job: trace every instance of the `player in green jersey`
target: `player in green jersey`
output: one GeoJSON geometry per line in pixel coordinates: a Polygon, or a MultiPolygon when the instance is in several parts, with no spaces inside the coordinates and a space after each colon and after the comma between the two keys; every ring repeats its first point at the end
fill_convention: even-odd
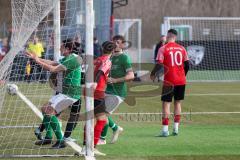
{"type": "MultiPolygon", "coordinates": [[[[117,108],[124,100],[127,95],[127,87],[126,82],[130,81],[134,79],[134,74],[131,61],[129,57],[123,50],[125,47],[126,41],[124,37],[120,35],[117,35],[113,37],[113,41],[115,42],[117,46],[111,59],[112,63],[111,71],[110,71],[107,88],[105,93],[106,93],[105,97],[106,109],[110,114],[114,112],[117,108]]],[[[105,126],[102,132],[100,140],[98,144],[100,145],[102,144],[106,144],[106,140],[105,140],[107,133],[108,127],[112,128],[113,132],[113,135],[110,143],[114,143],[117,141],[119,134],[124,130],[121,127],[116,125],[110,116],[108,118],[108,122],[105,126]]]]}
{"type": "Polygon", "coordinates": [[[81,66],[80,68],[81,63],[80,59],[78,55],[72,53],[72,51],[74,44],[70,39],[62,41],[64,42],[61,45],[61,52],[64,57],[58,62],[42,59],[37,57],[30,53],[27,54],[45,69],[53,73],[58,73],[57,84],[55,89],[57,94],[50,98],[49,102],[42,107],[42,112],[44,117],[43,120],[43,127],[47,130],[45,138],[40,140],[35,143],[37,145],[44,145],[52,143],[52,129],[57,137],[57,142],[51,148],[64,148],[65,146],[64,140],[59,121],[56,115],[58,115],[64,110],[71,106],[71,111],[70,115],[64,136],[64,137],[68,138],[75,127],[79,115],[81,104],[80,98],[81,96],[81,66]]]}

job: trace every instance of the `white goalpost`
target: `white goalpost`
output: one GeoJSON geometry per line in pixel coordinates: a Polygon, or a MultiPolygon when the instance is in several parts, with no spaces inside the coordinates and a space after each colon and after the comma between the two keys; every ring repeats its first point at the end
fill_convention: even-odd
{"type": "Polygon", "coordinates": [[[240,72],[239,68],[240,68],[239,44],[240,32],[240,18],[236,17],[165,17],[164,22],[161,29],[163,36],[167,31],[168,29],[173,28],[178,31],[178,42],[184,46],[187,50],[190,60],[191,64],[190,71],[188,75],[188,81],[215,82],[232,82],[240,80],[239,74],[240,72]]]}
{"type": "MultiPolygon", "coordinates": [[[[96,31],[98,26],[95,26],[94,11],[94,7],[97,7],[97,11],[106,15],[110,9],[104,8],[100,5],[94,5],[94,0],[11,0],[12,10],[12,28],[11,49],[0,63],[0,126],[1,130],[0,135],[0,157],[42,157],[47,156],[51,157],[66,156],[73,156],[76,152],[80,153],[82,148],[84,123],[80,122],[72,134],[73,138],[77,140],[76,142],[67,141],[68,147],[60,150],[54,150],[49,146],[37,146],[33,143],[37,140],[34,134],[34,129],[40,124],[43,117],[40,109],[55,92],[48,84],[50,73],[44,70],[36,64],[31,61],[25,54],[25,50],[28,49],[30,43],[35,42],[34,38],[38,37],[39,41],[44,47],[42,58],[57,61],[61,58],[60,49],[61,41],[69,38],[79,44],[76,53],[85,58],[88,65],[86,72],[86,87],[90,88],[93,82],[93,52],[93,40],[94,34],[102,35],[93,31],[95,27],[96,31]],[[13,89],[16,84],[17,90],[13,89]],[[9,87],[15,91],[10,90],[9,87]]],[[[93,149],[93,128],[94,124],[93,113],[93,94],[91,90],[87,88],[86,93],[86,113],[92,113],[87,115],[86,124],[86,148],[85,159],[95,159],[93,149]]],[[[63,124],[62,131],[64,131],[67,120],[59,116],[63,124]]],[[[99,37],[99,39],[106,39],[106,37],[99,37]]],[[[101,20],[98,20],[98,24],[101,25],[101,20]]],[[[108,0],[103,0],[107,3],[111,2],[108,0]]]]}
{"type": "Polygon", "coordinates": [[[94,123],[94,119],[91,117],[94,117],[93,109],[93,102],[94,104],[93,97],[93,91],[90,89],[93,83],[93,39],[94,19],[93,0],[87,0],[86,3],[86,54],[86,64],[88,64],[88,69],[86,73],[86,89],[87,87],[86,94],[86,111],[88,114],[87,113],[86,126],[86,153],[85,157],[90,160],[93,159],[94,155],[93,151],[94,149],[94,127],[93,129],[94,123]]]}

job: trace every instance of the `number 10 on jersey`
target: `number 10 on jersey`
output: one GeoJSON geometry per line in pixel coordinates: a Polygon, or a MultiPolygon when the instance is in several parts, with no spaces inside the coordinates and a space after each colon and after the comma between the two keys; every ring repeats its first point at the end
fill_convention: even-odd
{"type": "Polygon", "coordinates": [[[175,51],[177,52],[170,51],[171,60],[172,66],[178,65],[177,66],[183,65],[182,64],[183,56],[181,51],[175,51]]]}

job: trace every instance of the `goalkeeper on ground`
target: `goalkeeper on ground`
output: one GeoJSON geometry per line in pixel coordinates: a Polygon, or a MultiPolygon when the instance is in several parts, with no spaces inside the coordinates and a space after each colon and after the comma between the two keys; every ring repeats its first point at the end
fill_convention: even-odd
{"type": "Polygon", "coordinates": [[[58,78],[56,91],[56,95],[50,98],[49,102],[42,107],[42,112],[44,116],[43,121],[43,125],[46,130],[46,135],[44,139],[40,140],[35,143],[37,145],[44,145],[52,143],[52,129],[57,137],[57,142],[51,147],[56,148],[64,148],[65,146],[64,140],[59,121],[56,115],[60,114],[64,110],[71,106],[71,111],[70,115],[64,136],[67,138],[70,136],[72,130],[76,125],[76,119],[78,119],[80,108],[81,100],[80,102],[81,90],[81,69],[80,64],[81,66],[80,58],[75,54],[71,52],[75,44],[69,39],[63,41],[61,45],[61,53],[64,58],[58,63],[53,61],[41,59],[33,54],[27,52],[27,54],[45,69],[53,73],[58,73],[58,78]],[[62,77],[60,73],[63,73],[62,77]]]}

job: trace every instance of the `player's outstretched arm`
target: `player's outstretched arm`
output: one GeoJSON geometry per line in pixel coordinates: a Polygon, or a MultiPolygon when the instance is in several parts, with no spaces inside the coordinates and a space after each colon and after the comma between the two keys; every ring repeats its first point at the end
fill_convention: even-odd
{"type": "Polygon", "coordinates": [[[116,78],[111,78],[111,76],[108,80],[108,83],[114,83],[127,82],[132,81],[134,78],[134,73],[131,69],[130,71],[128,71],[124,77],[116,78]]]}
{"type": "Polygon", "coordinates": [[[54,65],[52,65],[40,60],[38,57],[36,60],[36,64],[37,63],[43,67],[45,69],[53,73],[55,73],[65,71],[67,70],[66,67],[60,64],[56,66],[54,65]]]}
{"type": "Polygon", "coordinates": [[[48,64],[51,65],[57,66],[59,64],[57,62],[49,60],[44,59],[37,57],[35,53],[31,51],[26,50],[28,51],[25,52],[27,56],[35,60],[38,58],[38,60],[48,64]]]}
{"type": "Polygon", "coordinates": [[[50,65],[56,66],[60,63],[53,61],[40,58],[38,59],[41,60],[41,61],[50,65]]]}

